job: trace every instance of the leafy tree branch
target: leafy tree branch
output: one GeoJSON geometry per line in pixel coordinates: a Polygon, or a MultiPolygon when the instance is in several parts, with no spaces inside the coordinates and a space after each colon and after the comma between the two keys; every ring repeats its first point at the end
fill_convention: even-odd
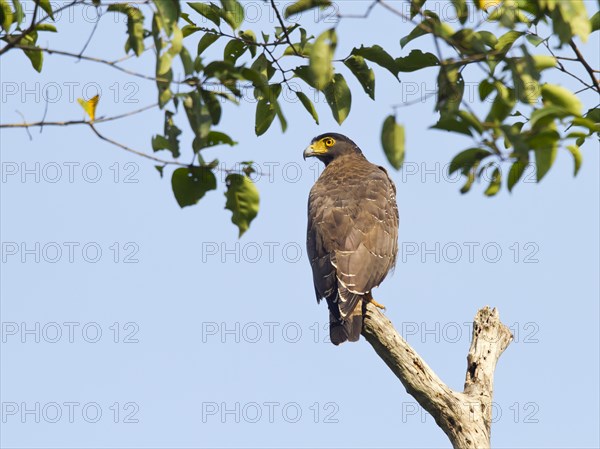
{"type": "MultiPolygon", "coordinates": [[[[149,144],[154,152],[169,152],[175,161],[189,153],[198,164],[194,170],[216,170],[218,160],[204,161],[203,149],[220,145],[236,145],[233,138],[216,129],[231,105],[238,105],[248,88],[256,99],[255,132],[258,137],[268,131],[276,119],[284,132],[288,126],[281,98],[283,89],[293,93],[318,125],[320,113],[310,96],[317,93],[324,97],[336,122],[342,124],[351,112],[352,94],[359,90],[349,85],[345,75],[351,73],[367,96],[375,100],[375,65],[397,78],[419,77],[422,71],[437,71],[436,114],[435,129],[469,137],[473,144],[452,158],[449,173],[461,173],[466,181],[460,192],[467,193],[478,180],[491,179],[483,193],[494,197],[505,183],[511,192],[529,164],[536,164],[537,181],[541,181],[551,168],[559,150],[567,150],[573,157],[576,175],[583,161],[582,146],[600,135],[600,110],[597,104],[585,107],[578,95],[589,91],[600,94],[597,72],[586,59],[575,40],[585,41],[600,28],[598,12],[589,18],[583,0],[569,2],[476,0],[474,11],[465,0],[452,0],[456,21],[445,20],[428,7],[428,0],[405,0],[409,13],[385,0],[373,0],[360,15],[336,10],[330,14],[336,21],[332,27],[313,37],[306,29],[302,13],[331,10],[331,0],[299,0],[280,11],[273,0],[266,2],[277,22],[273,30],[244,28],[244,4],[236,0],[222,0],[218,3],[145,0],[104,5],[99,1],[74,0],[53,10],[49,0],[36,0],[31,18],[26,18],[20,0],[0,0],[0,39],[7,43],[0,50],[0,56],[10,51],[23,51],[36,71],[42,71],[43,54],[53,54],[108,66],[127,75],[156,83],[158,107],[164,111],[163,131],[152,135],[149,144]],[[45,49],[37,44],[38,32],[58,32],[51,22],[60,11],[78,6],[91,6],[98,10],[98,17],[81,51],[45,49]],[[339,24],[345,20],[362,20],[368,27],[375,8],[382,8],[413,28],[399,41],[399,47],[364,46],[348,35],[338,36],[339,24]],[[126,18],[125,57],[115,61],[84,55],[100,19],[110,12],[126,18]],[[124,60],[152,51],[157,62],[151,75],[125,68],[124,60]],[[559,72],[581,84],[578,91],[544,81],[545,73],[559,72]],[[181,120],[194,137],[192,148],[180,148],[181,120]],[[477,83],[479,100],[475,103],[465,95],[465,83],[477,83]],[[336,55],[339,39],[355,45],[348,55],[336,55]],[[433,39],[434,53],[428,52],[417,46],[427,34],[433,39]],[[188,48],[191,35],[201,36],[196,49],[188,48]]],[[[415,101],[389,105],[391,112],[382,124],[382,147],[392,166],[400,168],[405,157],[405,132],[394,111],[415,101]]],[[[216,185],[209,175],[182,186],[191,190],[183,206],[193,205],[216,185]]],[[[2,124],[2,128],[18,128],[101,123],[90,115],[90,121],[61,120],[2,124]]],[[[87,114],[96,110],[90,99],[80,99],[87,114]]],[[[128,146],[107,138],[107,142],[123,147],[128,146]]],[[[251,170],[246,160],[245,171],[251,170]]]]}

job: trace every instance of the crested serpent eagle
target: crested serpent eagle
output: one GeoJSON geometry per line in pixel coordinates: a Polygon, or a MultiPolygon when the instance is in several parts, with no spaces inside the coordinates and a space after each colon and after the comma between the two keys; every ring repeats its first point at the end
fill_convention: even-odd
{"type": "Polygon", "coordinates": [[[364,308],[368,301],[380,307],[373,299],[370,291],[381,283],[395,264],[397,252],[398,218],[395,186],[384,168],[369,162],[355,143],[345,136],[334,133],[327,133],[314,138],[304,152],[304,157],[316,157],[326,165],[324,170],[310,191],[308,206],[307,251],[312,269],[314,286],[317,300],[326,299],[330,314],[330,338],[332,343],[337,345],[345,341],[358,341],[362,328],[364,308]]]}

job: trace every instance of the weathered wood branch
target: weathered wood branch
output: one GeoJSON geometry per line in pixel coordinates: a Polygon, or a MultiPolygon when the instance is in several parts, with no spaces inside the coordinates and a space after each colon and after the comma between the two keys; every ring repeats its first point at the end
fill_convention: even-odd
{"type": "Polygon", "coordinates": [[[513,338],[509,329],[501,323],[497,311],[486,306],[477,312],[474,320],[472,340],[467,359],[467,367],[466,378],[463,392],[454,391],[443,382],[408,343],[398,334],[391,322],[373,304],[367,304],[362,334],[405,387],[408,393],[413,396],[422,407],[433,416],[436,422],[446,434],[455,448],[489,448],[490,444],[493,380],[496,363],[513,338]]]}

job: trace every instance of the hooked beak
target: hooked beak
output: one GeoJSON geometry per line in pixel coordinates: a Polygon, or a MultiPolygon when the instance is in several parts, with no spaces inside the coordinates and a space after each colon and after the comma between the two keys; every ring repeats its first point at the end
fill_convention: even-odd
{"type": "Polygon", "coordinates": [[[303,154],[303,158],[305,161],[307,157],[312,157],[316,155],[314,146],[311,144],[304,150],[303,154]]]}

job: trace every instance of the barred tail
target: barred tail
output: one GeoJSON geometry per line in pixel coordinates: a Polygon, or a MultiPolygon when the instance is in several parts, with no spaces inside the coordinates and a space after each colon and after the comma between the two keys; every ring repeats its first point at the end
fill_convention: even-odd
{"type": "MultiPolygon", "coordinates": [[[[347,341],[353,342],[358,341],[362,330],[363,320],[362,300],[354,308],[352,312],[343,319],[339,316],[339,310],[335,313],[330,306],[330,340],[335,346],[347,341]]],[[[337,304],[332,304],[333,308],[337,309],[337,304]]]]}

